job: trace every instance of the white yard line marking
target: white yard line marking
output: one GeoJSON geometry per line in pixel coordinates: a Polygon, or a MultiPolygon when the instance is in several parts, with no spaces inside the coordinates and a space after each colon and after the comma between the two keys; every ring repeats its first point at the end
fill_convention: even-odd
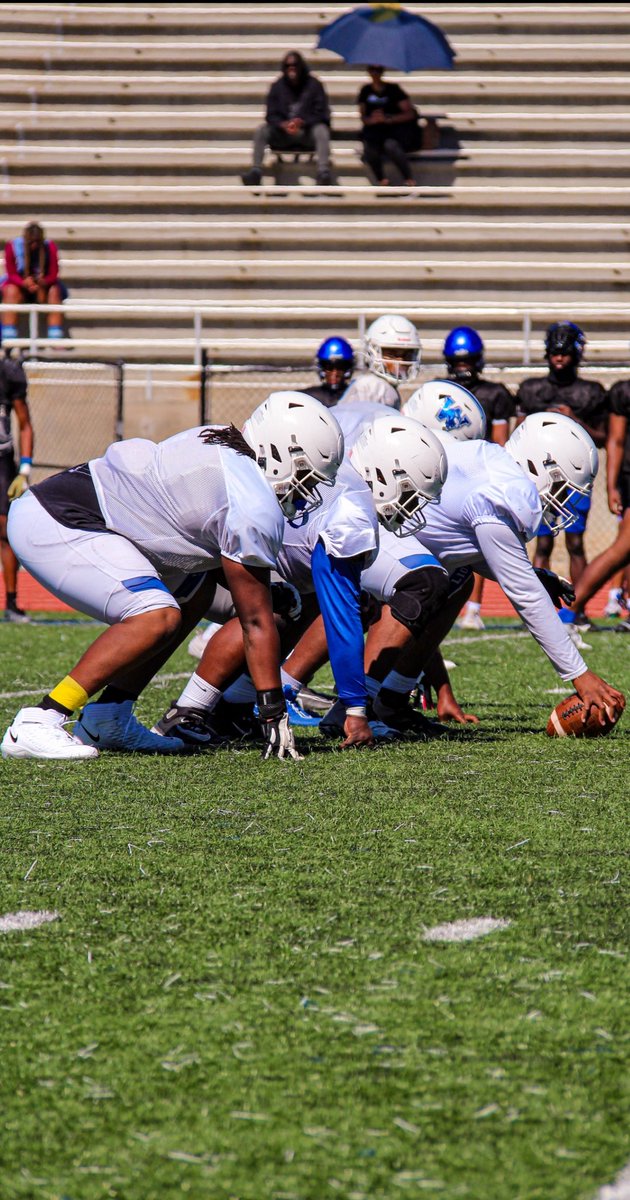
{"type": "Polygon", "coordinates": [[[630,1162],[622,1170],[613,1184],[606,1185],[600,1189],[594,1200],[630,1200],[630,1162]]]}
{"type": "Polygon", "coordinates": [[[26,931],[37,927],[45,923],[56,921],[59,917],[59,913],[55,911],[35,911],[21,910],[14,913],[8,913],[0,917],[0,933],[6,933],[14,931],[26,931]]]}
{"type": "MultiPolygon", "coordinates": [[[[38,689],[26,689],[9,692],[0,692],[0,700],[9,699],[18,699],[23,697],[38,696],[43,696],[45,686],[43,683],[38,689]]],[[[191,671],[185,671],[183,672],[166,673],[157,675],[152,682],[157,683],[185,679],[189,679],[191,671]]]]}
{"type": "Polygon", "coordinates": [[[474,643],[478,644],[491,641],[498,641],[511,640],[531,636],[527,630],[514,629],[513,631],[505,633],[476,633],[470,636],[463,636],[451,635],[443,640],[443,645],[448,645],[455,646],[474,643]]]}
{"type": "Polygon", "coordinates": [[[424,934],[424,940],[434,942],[456,942],[469,941],[508,927],[512,923],[508,920],[487,917],[463,919],[453,922],[441,924],[426,930],[424,934]]]}

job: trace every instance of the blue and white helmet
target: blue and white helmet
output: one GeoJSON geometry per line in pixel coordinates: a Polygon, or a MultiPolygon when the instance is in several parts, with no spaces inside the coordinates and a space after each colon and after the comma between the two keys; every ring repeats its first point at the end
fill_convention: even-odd
{"type": "Polygon", "coordinates": [[[542,503],[543,519],[555,535],[575,519],[575,502],[578,496],[590,496],[599,465],[598,452],[592,439],[585,429],[570,417],[553,411],[530,414],[514,431],[504,446],[536,487],[542,503]]]}
{"type": "Polygon", "coordinates": [[[415,419],[436,432],[446,434],[460,441],[484,439],[486,431],[486,418],[482,406],[473,394],[459,384],[451,380],[434,380],[425,383],[413,393],[402,409],[403,413],[415,419]]]}

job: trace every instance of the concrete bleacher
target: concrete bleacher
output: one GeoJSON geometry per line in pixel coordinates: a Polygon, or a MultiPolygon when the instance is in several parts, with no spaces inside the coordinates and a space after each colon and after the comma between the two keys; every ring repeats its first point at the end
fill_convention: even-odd
{"type": "Polygon", "coordinates": [[[13,237],[27,219],[39,218],[60,247],[64,279],[70,287],[69,323],[74,351],[117,354],[135,362],[192,362],[194,306],[202,312],[204,342],[215,361],[308,362],[319,340],[333,330],[357,340],[358,316],[399,309],[418,321],[427,358],[436,362],[445,330],[458,321],[472,321],[483,330],[490,360],[513,365],[523,362],[523,323],[530,320],[535,347],[548,320],[569,315],[585,325],[591,361],[628,361],[630,241],[630,109],[626,71],[630,56],[630,4],[525,5],[408,4],[441,26],[457,52],[456,70],[396,75],[424,114],[440,114],[441,149],[417,156],[415,189],[375,189],[358,155],[356,96],[366,74],[315,48],[318,29],[348,9],[348,5],[217,5],[27,4],[0,6],[0,29],[5,53],[0,71],[0,238],[13,237]],[[250,165],[252,132],[262,118],[265,94],[288,48],[300,49],[329,90],[334,120],[334,186],[316,188],[312,163],[279,163],[269,154],[262,187],[245,189],[239,176],[250,165]]]}

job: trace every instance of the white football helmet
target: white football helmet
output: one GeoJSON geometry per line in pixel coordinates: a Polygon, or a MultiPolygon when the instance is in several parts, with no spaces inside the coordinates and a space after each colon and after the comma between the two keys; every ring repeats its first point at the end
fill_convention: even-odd
{"type": "Polygon", "coordinates": [[[408,319],[400,315],[385,315],[376,319],[367,329],[365,343],[365,359],[367,367],[373,374],[394,384],[413,380],[417,375],[419,369],[421,354],[421,343],[416,329],[408,319]]]}
{"type": "Polygon", "coordinates": [[[405,414],[420,422],[429,428],[449,435],[457,440],[482,440],[486,435],[486,419],[484,411],[480,403],[472,393],[462,386],[450,380],[433,380],[425,383],[412,394],[402,409],[405,414]]]}
{"type": "Polygon", "coordinates": [[[352,447],[349,460],[370,487],[379,520],[384,527],[399,536],[406,536],[417,532],[427,523],[423,511],[427,503],[439,503],[440,494],[447,475],[447,459],[443,446],[435,434],[410,418],[392,412],[392,415],[374,420],[366,427],[352,447]]]}
{"type": "Polygon", "coordinates": [[[575,519],[575,512],[570,505],[576,493],[583,496],[590,494],[598,469],[598,452],[592,439],[585,429],[570,417],[554,412],[542,412],[529,415],[513,432],[505,447],[537,488],[543,507],[543,521],[557,534],[575,519]]]}
{"type": "Polygon", "coordinates": [[[297,513],[311,512],[322,503],[317,485],[333,486],[344,452],[343,432],[331,412],[309,395],[295,391],[273,392],[252,414],[243,427],[243,436],[255,453],[258,462],[277,497],[285,516],[292,519],[297,513]]]}

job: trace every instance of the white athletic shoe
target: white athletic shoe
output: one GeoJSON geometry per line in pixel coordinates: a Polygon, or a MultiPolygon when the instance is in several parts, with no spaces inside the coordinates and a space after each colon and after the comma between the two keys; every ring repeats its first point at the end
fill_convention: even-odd
{"type": "Polygon", "coordinates": [[[578,627],[574,624],[566,624],[564,627],[571,641],[578,650],[589,650],[593,648],[590,643],[585,642],[578,627]]]}
{"type": "Polygon", "coordinates": [[[210,623],[207,627],[198,630],[191,640],[188,645],[188,651],[191,656],[200,659],[203,655],[205,648],[212,637],[222,626],[217,623],[210,623]]]}
{"type": "Polygon", "coordinates": [[[484,622],[479,612],[466,610],[457,621],[456,624],[459,629],[473,631],[483,631],[486,627],[484,622]]]}
{"type": "Polygon", "coordinates": [[[56,710],[34,707],[21,709],[6,732],[0,747],[3,758],[70,759],[90,759],[98,756],[98,750],[94,745],[85,746],[63,727],[69,718],[56,710]]]}
{"type": "Polygon", "coordinates": [[[604,610],[604,615],[610,618],[619,617],[625,614],[625,607],[623,603],[623,589],[611,589],[609,592],[608,601],[604,610]]]}
{"type": "Polygon", "coordinates": [[[86,705],[75,725],[74,734],[84,746],[117,751],[162,754],[174,754],[186,752],[187,748],[181,739],[174,737],[165,737],[153,732],[141,724],[134,715],[132,699],[120,703],[92,704],[86,705]]]}

